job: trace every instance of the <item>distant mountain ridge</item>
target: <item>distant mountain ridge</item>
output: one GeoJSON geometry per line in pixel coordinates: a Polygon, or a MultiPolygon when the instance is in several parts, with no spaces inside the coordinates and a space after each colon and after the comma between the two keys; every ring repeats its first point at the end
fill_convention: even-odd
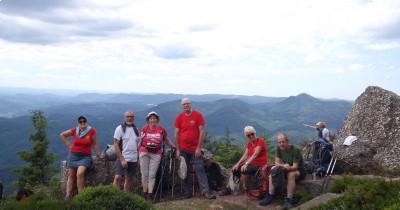
{"type": "MultiPolygon", "coordinates": [[[[25,95],[21,98],[16,97],[0,97],[0,104],[8,101],[8,106],[13,106],[9,99],[14,99],[14,106],[20,105],[16,116],[10,117],[0,117],[0,160],[0,180],[7,184],[9,190],[9,184],[15,177],[11,170],[17,168],[23,163],[17,155],[17,151],[30,149],[31,142],[28,141],[29,134],[33,131],[29,114],[29,110],[38,106],[45,114],[51,127],[48,131],[48,138],[50,142],[49,152],[55,153],[58,161],[66,158],[68,151],[58,135],[62,131],[76,126],[76,118],[82,114],[87,116],[90,124],[96,128],[100,145],[102,149],[107,143],[111,143],[115,127],[123,121],[123,112],[129,109],[134,110],[136,115],[135,122],[139,128],[145,124],[145,116],[150,111],[157,111],[161,117],[161,124],[165,126],[171,139],[173,136],[173,123],[176,116],[181,111],[180,102],[181,97],[190,97],[193,102],[193,108],[202,111],[206,120],[206,130],[211,137],[218,137],[224,135],[227,130],[236,138],[239,144],[244,144],[246,140],[243,136],[243,128],[246,124],[255,126],[258,135],[266,134],[270,139],[279,131],[287,132],[291,140],[295,142],[300,142],[315,136],[315,131],[303,127],[302,123],[314,123],[321,120],[325,120],[332,131],[341,127],[344,119],[351,107],[352,103],[344,100],[321,100],[306,94],[284,98],[279,98],[256,96],[213,95],[200,95],[162,94],[147,95],[143,94],[89,94],[71,96],[44,97],[41,101],[41,95],[25,95]],[[22,110],[23,107],[31,107],[27,110],[22,110]]],[[[0,113],[16,107],[5,107],[0,105],[0,113]]]]}
{"type": "Polygon", "coordinates": [[[33,90],[33,94],[25,93],[19,93],[12,94],[4,91],[0,91],[0,117],[10,118],[29,114],[29,110],[38,109],[45,109],[57,105],[63,105],[86,103],[114,103],[133,104],[136,111],[142,110],[141,108],[147,105],[152,106],[166,102],[180,99],[184,97],[188,97],[195,101],[200,101],[204,102],[209,101],[213,101],[221,99],[237,99],[245,101],[252,104],[283,101],[285,97],[246,96],[242,95],[205,94],[203,95],[166,94],[157,94],[117,93],[119,94],[111,93],[84,93],[72,95],[60,95],[48,93],[41,93],[33,90]]]}

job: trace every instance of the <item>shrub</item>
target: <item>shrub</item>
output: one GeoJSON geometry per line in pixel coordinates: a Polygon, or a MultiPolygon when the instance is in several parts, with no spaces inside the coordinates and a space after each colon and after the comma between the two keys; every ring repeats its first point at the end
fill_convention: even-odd
{"type": "Polygon", "coordinates": [[[141,197],[135,194],[131,193],[127,193],[123,192],[116,188],[110,185],[105,186],[101,185],[94,187],[86,187],[81,191],[73,198],[72,203],[73,208],[80,209],[91,210],[91,209],[95,210],[124,209],[153,209],[153,206],[141,197]]]}
{"type": "Polygon", "coordinates": [[[325,204],[320,206],[312,209],[383,209],[396,209],[400,204],[399,195],[400,197],[400,182],[386,181],[381,178],[362,178],[358,179],[354,177],[350,176],[344,176],[343,178],[336,180],[333,184],[329,189],[330,192],[340,193],[344,193],[344,196],[333,200],[325,204]]]}
{"type": "Polygon", "coordinates": [[[310,193],[303,187],[298,187],[296,190],[294,197],[298,204],[301,204],[306,202],[312,199],[312,197],[310,193]]]}
{"type": "Polygon", "coordinates": [[[9,210],[53,210],[55,209],[60,210],[64,210],[71,209],[69,203],[65,201],[61,200],[58,200],[48,196],[45,192],[39,192],[27,197],[24,201],[20,202],[19,202],[14,199],[8,199],[3,203],[0,205],[0,209],[9,210]]]}

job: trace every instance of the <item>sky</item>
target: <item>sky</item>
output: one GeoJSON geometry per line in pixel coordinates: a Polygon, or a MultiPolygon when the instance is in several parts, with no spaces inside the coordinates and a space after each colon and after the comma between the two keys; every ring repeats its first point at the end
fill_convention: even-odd
{"type": "Polygon", "coordinates": [[[110,1],[94,0],[0,0],[0,86],[111,92],[202,94],[209,93],[284,97],[307,93],[315,97],[354,100],[369,86],[378,86],[400,94],[400,0],[282,0],[278,1],[256,0],[117,0],[110,1]]]}

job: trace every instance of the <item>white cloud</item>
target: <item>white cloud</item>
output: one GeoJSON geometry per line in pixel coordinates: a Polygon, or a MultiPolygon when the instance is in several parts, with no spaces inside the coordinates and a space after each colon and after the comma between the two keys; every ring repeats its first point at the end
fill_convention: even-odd
{"type": "Polygon", "coordinates": [[[312,64],[320,61],[323,60],[324,57],[320,54],[312,53],[314,54],[308,54],[305,59],[305,64],[312,64]]]}
{"type": "Polygon", "coordinates": [[[365,67],[363,65],[359,64],[352,64],[350,65],[349,65],[348,69],[351,71],[359,71],[363,69],[365,67]]]}
{"type": "MultiPolygon", "coordinates": [[[[139,92],[181,91],[183,83],[186,92],[220,92],[243,93],[264,95],[275,86],[283,93],[291,93],[306,83],[317,80],[325,80],[331,82],[326,75],[361,74],[372,68],[363,63],[373,63],[375,69],[385,69],[388,62],[394,69],[399,68],[399,61],[392,58],[399,52],[400,30],[397,26],[400,21],[399,1],[378,0],[368,1],[355,0],[299,1],[293,0],[271,1],[233,1],[221,0],[185,1],[181,0],[163,1],[156,0],[136,1],[53,1],[41,7],[45,0],[37,0],[37,5],[29,1],[24,1],[25,7],[21,7],[18,2],[8,3],[0,2],[0,32],[0,69],[11,69],[24,75],[34,73],[41,78],[52,78],[51,81],[35,82],[30,86],[68,88],[72,83],[60,79],[74,75],[82,74],[94,79],[79,83],[83,84],[82,88],[96,87],[100,90],[126,90],[127,84],[139,92]],[[156,86],[162,81],[169,81],[168,88],[156,86]],[[136,84],[128,84],[126,80],[133,80],[136,84]],[[248,84],[258,84],[257,89],[248,84]],[[118,86],[121,80],[126,82],[118,86]],[[233,87],[222,84],[234,84],[233,87]]],[[[371,78],[377,81],[380,77],[369,76],[356,79],[371,78]]],[[[3,74],[10,79],[13,74],[3,74]]],[[[355,97],[353,96],[330,96],[332,97],[355,97]]]]}

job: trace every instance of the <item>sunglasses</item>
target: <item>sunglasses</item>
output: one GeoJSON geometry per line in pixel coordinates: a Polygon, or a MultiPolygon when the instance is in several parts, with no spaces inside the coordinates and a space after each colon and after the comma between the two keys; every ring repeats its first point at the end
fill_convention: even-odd
{"type": "Polygon", "coordinates": [[[82,120],[78,122],[81,124],[86,123],[88,121],[82,120]]]}
{"type": "Polygon", "coordinates": [[[249,139],[251,136],[255,136],[255,134],[254,133],[250,133],[246,135],[249,139]]]}
{"type": "Polygon", "coordinates": [[[125,117],[129,118],[133,118],[135,116],[131,115],[129,115],[125,117]]]}

